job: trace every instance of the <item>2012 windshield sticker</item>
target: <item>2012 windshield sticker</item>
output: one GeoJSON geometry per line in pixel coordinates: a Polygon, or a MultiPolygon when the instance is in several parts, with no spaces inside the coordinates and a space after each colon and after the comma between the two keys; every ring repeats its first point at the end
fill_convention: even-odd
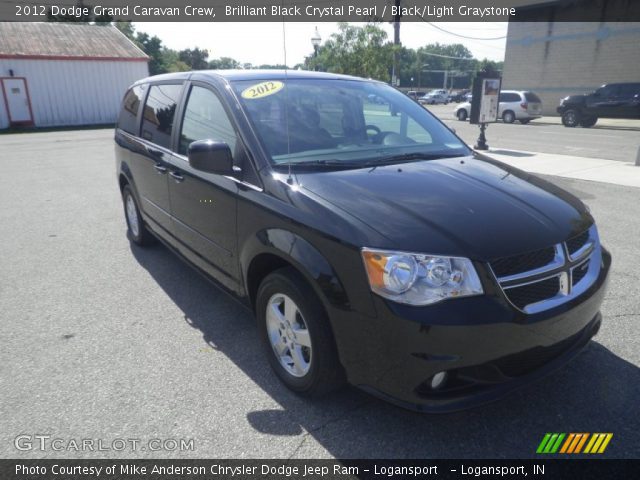
{"type": "Polygon", "coordinates": [[[241,96],[246,99],[250,100],[262,98],[276,93],[281,90],[284,86],[283,82],[277,81],[266,81],[251,86],[247,88],[242,91],[241,96]]]}

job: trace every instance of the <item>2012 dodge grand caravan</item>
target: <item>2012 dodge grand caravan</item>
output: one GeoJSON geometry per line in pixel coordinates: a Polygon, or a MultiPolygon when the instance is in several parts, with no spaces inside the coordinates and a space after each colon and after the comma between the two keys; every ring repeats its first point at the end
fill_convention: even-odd
{"type": "Polygon", "coordinates": [[[316,396],[347,382],[408,408],[434,412],[454,410],[489,401],[558,367],[577,354],[600,328],[600,313],[611,257],[601,245],[592,215],[580,200],[548,182],[471,151],[454,133],[418,104],[384,83],[339,75],[294,71],[213,71],[162,75],[138,81],[125,95],[115,135],[118,177],[130,239],[142,247],[158,239],[253,309],[268,360],[281,380],[295,392],[316,396]]]}

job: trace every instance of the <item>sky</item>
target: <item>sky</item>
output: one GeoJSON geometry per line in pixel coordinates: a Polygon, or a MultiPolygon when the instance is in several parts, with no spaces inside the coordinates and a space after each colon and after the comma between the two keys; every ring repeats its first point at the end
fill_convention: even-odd
{"type": "MultiPolygon", "coordinates": [[[[231,57],[243,63],[262,64],[283,64],[285,53],[283,42],[283,23],[277,22],[252,23],[230,22],[218,22],[214,23],[196,22],[191,23],[145,22],[134,24],[136,31],[145,32],[151,35],[157,35],[167,47],[178,50],[197,47],[208,49],[210,59],[221,57],[231,57]]],[[[483,39],[507,36],[507,23],[472,22],[438,22],[436,26],[451,33],[446,33],[431,25],[423,22],[401,22],[400,39],[405,47],[414,48],[437,42],[445,44],[463,43],[478,59],[503,60],[506,39],[494,40],[473,40],[459,37],[454,34],[483,39]]],[[[316,25],[323,42],[339,29],[336,23],[285,22],[284,29],[286,40],[286,63],[290,67],[303,62],[304,58],[313,52],[311,41],[316,25]]],[[[380,26],[387,32],[389,40],[393,40],[393,26],[389,23],[385,23],[380,26]]]]}

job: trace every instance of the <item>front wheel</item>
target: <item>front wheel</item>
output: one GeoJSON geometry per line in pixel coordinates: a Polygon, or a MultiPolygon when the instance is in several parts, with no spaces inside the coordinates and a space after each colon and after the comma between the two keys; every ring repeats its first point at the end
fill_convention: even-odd
{"type": "Polygon", "coordinates": [[[511,111],[505,111],[503,114],[502,118],[504,123],[508,123],[510,124],[514,122],[515,120],[515,114],[511,111]]]}
{"type": "Polygon", "coordinates": [[[344,383],[344,373],[338,357],[330,325],[321,303],[312,289],[301,275],[295,269],[288,267],[272,273],[265,278],[259,287],[256,303],[256,308],[259,331],[270,365],[281,380],[291,390],[307,396],[320,396],[336,389],[344,383]]]}
{"type": "Polygon", "coordinates": [[[586,117],[581,119],[580,121],[580,125],[584,128],[588,128],[593,127],[596,123],[598,119],[598,117],[593,116],[595,117],[586,117]]]}
{"type": "Polygon", "coordinates": [[[565,127],[570,127],[572,128],[578,126],[580,122],[580,116],[579,112],[573,109],[569,109],[562,114],[562,122],[565,127]]]}
{"type": "Polygon", "coordinates": [[[457,113],[457,117],[459,121],[464,121],[466,120],[468,115],[465,109],[459,109],[457,113]]]}

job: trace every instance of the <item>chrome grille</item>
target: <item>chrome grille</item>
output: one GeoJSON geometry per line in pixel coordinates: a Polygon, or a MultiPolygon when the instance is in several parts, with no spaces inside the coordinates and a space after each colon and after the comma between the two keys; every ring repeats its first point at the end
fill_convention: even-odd
{"type": "Polygon", "coordinates": [[[495,274],[499,277],[503,277],[517,274],[529,271],[546,266],[553,261],[555,253],[554,247],[548,247],[548,248],[513,256],[500,258],[490,263],[495,274]]]}
{"type": "Polygon", "coordinates": [[[566,242],[568,252],[572,255],[579,251],[587,242],[589,238],[589,231],[587,230],[582,233],[571,238],[566,242]]]}
{"type": "Polygon", "coordinates": [[[536,303],[553,297],[558,294],[560,287],[559,277],[555,276],[541,281],[505,289],[505,293],[513,304],[522,310],[528,305],[536,303]]]}
{"type": "Polygon", "coordinates": [[[526,313],[536,313],[559,305],[583,293],[595,280],[599,274],[601,252],[596,228],[594,224],[590,229],[559,244],[533,252],[503,258],[490,262],[490,266],[507,299],[517,308],[526,313]]]}

